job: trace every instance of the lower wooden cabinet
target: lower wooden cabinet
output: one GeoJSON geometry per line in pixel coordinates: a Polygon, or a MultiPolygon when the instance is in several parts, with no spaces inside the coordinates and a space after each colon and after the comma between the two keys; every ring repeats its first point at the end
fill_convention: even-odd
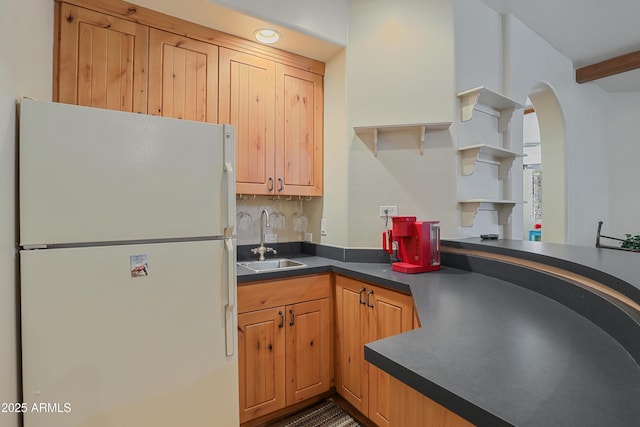
{"type": "Polygon", "coordinates": [[[332,321],[330,275],[326,274],[242,285],[238,287],[238,329],[240,400],[240,421],[243,423],[328,391],[332,384],[332,321]]]}
{"type": "Polygon", "coordinates": [[[285,334],[283,324],[284,308],[280,307],[252,312],[244,313],[238,315],[239,370],[241,422],[284,408],[285,404],[285,334]]]}
{"type": "Polygon", "coordinates": [[[411,296],[338,275],[336,279],[335,293],[336,303],[336,387],[339,394],[379,426],[390,426],[391,411],[390,388],[390,376],[364,360],[364,344],[414,329],[413,302],[411,296]]]}
{"type": "Polygon", "coordinates": [[[389,383],[391,410],[391,420],[389,425],[392,427],[473,427],[474,425],[405,384],[390,376],[389,383]]]}
{"type": "Polygon", "coordinates": [[[256,419],[277,412],[330,390],[335,370],[335,388],[342,397],[378,426],[401,427],[468,427],[472,424],[364,360],[364,344],[408,331],[418,326],[418,319],[414,313],[412,296],[339,275],[333,275],[333,289],[331,273],[245,284],[238,287],[238,330],[240,399],[240,422],[262,423],[265,419],[256,419]]]}

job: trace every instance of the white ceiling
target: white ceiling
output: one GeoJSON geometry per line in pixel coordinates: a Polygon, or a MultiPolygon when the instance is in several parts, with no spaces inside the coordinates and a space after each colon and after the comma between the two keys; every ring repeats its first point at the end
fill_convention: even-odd
{"type": "MultiPolygon", "coordinates": [[[[277,47],[325,62],[346,44],[348,0],[328,0],[322,3],[315,0],[182,0],[128,0],[134,3],[226,32],[251,39],[254,30],[269,23],[284,34],[277,47]]],[[[640,50],[640,0],[481,0],[500,14],[511,13],[571,60],[577,68],[624,54],[640,50]]],[[[611,92],[640,91],[640,69],[597,80],[593,82],[611,92]]]]}
{"type": "MultiPolygon", "coordinates": [[[[628,53],[640,50],[640,0],[482,0],[500,14],[511,13],[565,55],[572,60],[576,68],[588,65],[628,53]]],[[[640,69],[595,81],[607,91],[631,91],[640,90],[640,69]]]]}

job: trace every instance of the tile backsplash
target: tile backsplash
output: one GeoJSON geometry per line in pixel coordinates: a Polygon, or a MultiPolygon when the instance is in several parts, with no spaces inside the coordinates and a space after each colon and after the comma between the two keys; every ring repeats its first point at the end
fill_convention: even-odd
{"type": "MultiPolygon", "coordinates": [[[[258,244],[260,240],[260,218],[262,210],[266,208],[270,216],[271,227],[265,227],[265,234],[275,234],[278,243],[289,242],[299,242],[304,240],[304,232],[294,231],[294,216],[300,212],[301,203],[298,197],[294,197],[290,200],[283,196],[279,200],[266,196],[236,196],[236,232],[238,245],[258,244]],[[282,212],[284,216],[284,224],[282,228],[275,227],[273,212],[282,212]],[[241,212],[250,214],[250,219],[244,224],[249,228],[241,227],[238,216],[241,212]]],[[[307,232],[312,233],[312,241],[317,241],[319,237],[319,217],[322,204],[320,198],[313,198],[310,202],[307,198],[303,198],[302,209],[308,221],[307,232]]]]}

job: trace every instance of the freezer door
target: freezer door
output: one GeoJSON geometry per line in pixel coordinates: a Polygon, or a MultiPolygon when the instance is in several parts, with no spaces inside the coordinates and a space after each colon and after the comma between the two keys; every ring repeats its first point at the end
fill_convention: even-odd
{"type": "Polygon", "coordinates": [[[20,106],[20,243],[25,245],[142,240],[160,238],[186,238],[200,236],[223,236],[228,230],[229,202],[228,191],[235,191],[235,185],[226,180],[225,145],[233,144],[222,125],[218,125],[71,105],[23,99],[20,106]]]}
{"type": "MultiPolygon", "coordinates": [[[[236,356],[228,357],[226,348],[228,292],[228,275],[224,241],[28,251],[21,251],[21,284],[24,400],[28,408],[24,416],[24,427],[176,427],[238,426],[238,368],[236,356]],[[32,410],[34,404],[44,411],[32,410]]],[[[232,318],[238,317],[234,307],[232,318]]]]}

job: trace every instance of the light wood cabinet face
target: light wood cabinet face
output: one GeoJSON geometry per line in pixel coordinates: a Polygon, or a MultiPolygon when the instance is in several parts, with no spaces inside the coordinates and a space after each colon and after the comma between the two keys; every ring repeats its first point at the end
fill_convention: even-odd
{"type": "Polygon", "coordinates": [[[281,51],[268,49],[263,46],[149,10],[120,1],[69,0],[73,5],[56,0],[56,30],[54,66],[54,100],[66,103],[213,123],[227,123],[236,127],[236,192],[242,194],[296,196],[321,196],[323,191],[323,82],[324,64],[281,51]]]}
{"type": "Polygon", "coordinates": [[[276,111],[276,135],[277,147],[276,162],[277,177],[283,180],[282,186],[284,194],[308,195],[322,195],[323,139],[322,119],[323,115],[323,79],[319,75],[277,63],[276,70],[276,93],[278,97],[278,107],[276,111]]]}
{"type": "Polygon", "coordinates": [[[147,61],[148,27],[67,4],[61,4],[60,10],[57,83],[54,96],[59,102],[131,112],[147,113],[147,77],[146,73],[147,61]]]}
{"type": "Polygon", "coordinates": [[[389,381],[390,395],[392,400],[391,411],[391,421],[388,425],[391,427],[474,427],[471,423],[396,379],[391,377],[389,381]]]}
{"type": "Polygon", "coordinates": [[[290,318],[289,326],[286,332],[286,350],[287,395],[286,404],[290,405],[319,394],[329,389],[331,352],[330,305],[328,298],[287,306],[287,312],[290,318]],[[290,321],[293,315],[293,322],[290,321]]]}
{"type": "MultiPolygon", "coordinates": [[[[411,297],[381,288],[374,288],[371,297],[373,307],[371,311],[369,335],[369,342],[378,340],[409,331],[413,328],[413,306],[411,297]]],[[[372,365],[369,365],[370,396],[369,405],[369,418],[381,426],[389,426],[391,416],[390,375],[372,365]]]]}
{"type": "Polygon", "coordinates": [[[368,387],[369,381],[367,367],[364,358],[364,345],[368,336],[368,324],[366,307],[360,302],[364,293],[362,283],[349,279],[337,275],[336,284],[336,324],[337,340],[336,345],[337,349],[336,364],[336,387],[342,396],[362,413],[366,414],[368,406],[368,387]]]}
{"type": "Polygon", "coordinates": [[[338,335],[336,362],[336,386],[339,393],[354,406],[378,425],[387,427],[391,416],[389,375],[364,360],[364,345],[369,342],[395,335],[413,329],[413,304],[410,296],[341,276],[336,276],[336,330],[338,335]]]}
{"type": "Polygon", "coordinates": [[[285,404],[285,350],[284,307],[239,314],[238,321],[239,370],[240,392],[240,421],[244,422],[255,417],[283,408],[285,404]]]}
{"type": "Polygon", "coordinates": [[[218,98],[217,94],[218,86],[218,47],[213,45],[156,29],[151,29],[149,44],[149,114],[196,121],[218,123],[218,98]]]}
{"type": "Polygon", "coordinates": [[[333,371],[333,330],[330,278],[327,274],[255,283],[238,287],[239,365],[241,422],[245,422],[328,391],[332,385],[333,371]]]}
{"type": "Polygon", "coordinates": [[[221,123],[228,123],[236,127],[236,189],[238,193],[261,194],[272,194],[275,188],[275,93],[274,89],[275,62],[228,49],[221,48],[219,69],[220,83],[219,87],[220,95],[219,110],[221,123]]]}

